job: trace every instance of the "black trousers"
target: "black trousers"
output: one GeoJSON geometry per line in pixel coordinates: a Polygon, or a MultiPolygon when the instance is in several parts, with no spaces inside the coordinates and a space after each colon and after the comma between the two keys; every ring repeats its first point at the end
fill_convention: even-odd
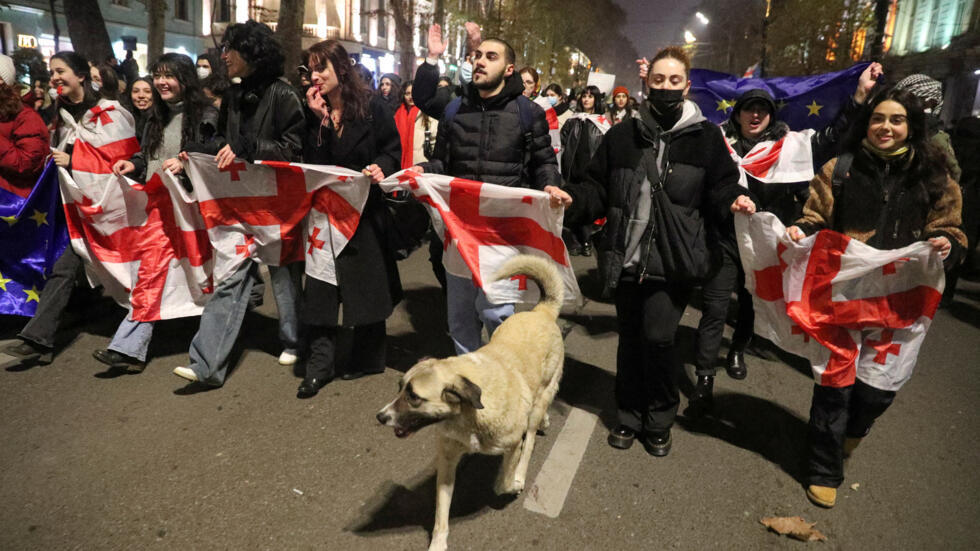
{"type": "Polygon", "coordinates": [[[342,331],[351,332],[350,339],[343,339],[351,345],[349,370],[353,372],[360,371],[367,373],[382,373],[385,368],[385,352],[386,330],[385,320],[375,323],[358,326],[352,328],[329,326],[307,326],[310,349],[306,370],[306,378],[331,379],[336,375],[336,365],[339,336],[342,331]]]}
{"type": "Polygon", "coordinates": [[[730,349],[744,350],[752,338],[754,326],[754,311],[751,294],[744,288],[745,276],[735,244],[724,244],[720,247],[721,253],[721,265],[715,274],[702,287],[703,309],[697,332],[696,376],[711,376],[715,374],[718,355],[722,339],[732,292],[737,290],[738,298],[738,314],[730,349]]]}
{"type": "Polygon", "coordinates": [[[73,250],[70,244],[52,267],[52,272],[39,296],[38,306],[35,314],[19,334],[21,338],[44,347],[53,348],[55,336],[65,310],[71,297],[76,281],[82,274],[83,261],[73,250]]]}
{"type": "Polygon", "coordinates": [[[808,432],[808,443],[809,455],[807,461],[806,484],[838,488],[843,481],[843,445],[845,437],[865,437],[869,432],[874,422],[893,402],[896,392],[876,389],[858,380],[852,386],[837,388],[814,385],[808,432]]]}
{"type": "Polygon", "coordinates": [[[691,286],[648,281],[643,283],[621,280],[616,290],[616,307],[619,330],[616,383],[615,390],[619,423],[639,432],[663,432],[671,429],[679,404],[678,379],[681,367],[676,354],[674,337],[691,293],[691,286]]]}

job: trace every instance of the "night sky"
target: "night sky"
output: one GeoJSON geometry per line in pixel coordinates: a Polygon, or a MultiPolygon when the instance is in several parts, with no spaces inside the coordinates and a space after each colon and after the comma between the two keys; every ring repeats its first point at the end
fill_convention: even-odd
{"type": "Polygon", "coordinates": [[[695,31],[693,14],[700,1],[696,0],[613,0],[625,10],[630,21],[625,28],[625,32],[641,56],[650,57],[660,48],[680,41],[680,34],[684,27],[690,27],[695,31]]]}

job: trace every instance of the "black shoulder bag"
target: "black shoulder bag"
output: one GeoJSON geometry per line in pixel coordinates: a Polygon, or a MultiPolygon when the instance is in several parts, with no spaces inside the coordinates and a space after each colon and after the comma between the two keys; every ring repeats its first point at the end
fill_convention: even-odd
{"type": "MultiPolygon", "coordinates": [[[[704,223],[697,208],[688,208],[673,204],[663,187],[670,169],[661,173],[656,161],[656,148],[649,148],[644,153],[642,161],[651,187],[651,213],[649,222],[652,232],[651,239],[661,258],[667,281],[698,283],[706,279],[711,273],[711,259],[707,248],[704,223]]],[[[663,154],[666,159],[667,150],[663,154]]]]}

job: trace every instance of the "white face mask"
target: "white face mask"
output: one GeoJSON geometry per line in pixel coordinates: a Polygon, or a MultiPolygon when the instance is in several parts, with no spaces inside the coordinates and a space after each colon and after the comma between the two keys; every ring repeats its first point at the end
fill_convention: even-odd
{"type": "Polygon", "coordinates": [[[94,92],[99,92],[101,88],[101,84],[97,82],[93,81],[91,83],[91,87],[94,92]]]}
{"type": "Polygon", "coordinates": [[[197,67],[196,71],[199,79],[203,80],[211,75],[211,69],[206,67],[197,67]]]}
{"type": "Polygon", "coordinates": [[[459,70],[461,81],[464,83],[471,81],[472,77],[473,66],[468,61],[464,61],[461,65],[459,70]]]}
{"type": "Polygon", "coordinates": [[[547,100],[549,104],[553,107],[557,104],[558,98],[559,97],[553,96],[547,96],[547,100]]]}

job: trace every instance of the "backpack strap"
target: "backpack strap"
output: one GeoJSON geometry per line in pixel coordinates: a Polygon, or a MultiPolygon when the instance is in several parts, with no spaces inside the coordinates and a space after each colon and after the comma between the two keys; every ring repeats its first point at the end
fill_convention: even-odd
{"type": "MultiPolygon", "coordinates": [[[[853,163],[854,158],[854,154],[850,152],[844,152],[838,158],[833,170],[831,178],[831,190],[834,201],[834,210],[836,210],[839,199],[841,198],[843,185],[850,177],[850,169],[853,163]]],[[[839,231],[835,216],[835,220],[832,229],[839,231]]]]}

